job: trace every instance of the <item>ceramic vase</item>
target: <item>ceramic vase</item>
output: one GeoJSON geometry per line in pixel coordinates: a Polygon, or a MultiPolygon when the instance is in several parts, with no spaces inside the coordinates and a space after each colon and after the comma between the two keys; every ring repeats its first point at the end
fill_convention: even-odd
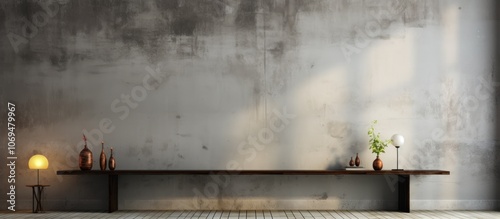
{"type": "Polygon", "coordinates": [[[85,143],[84,149],[80,152],[79,157],[79,166],[81,170],[90,170],[92,169],[93,159],[92,153],[88,148],[86,142],[85,143]]]}
{"type": "Polygon", "coordinates": [[[107,160],[106,155],[104,151],[104,146],[102,141],[101,145],[102,143],[102,148],[100,156],[100,170],[106,170],[106,168],[107,160]]]}
{"type": "Polygon", "coordinates": [[[109,168],[110,170],[114,170],[116,167],[116,163],[115,159],[113,155],[113,148],[111,148],[111,152],[109,160],[109,168]]]}
{"type": "Polygon", "coordinates": [[[383,166],[383,163],[381,159],[380,160],[378,154],[376,158],[373,162],[373,169],[376,170],[382,170],[383,166]]]}
{"type": "Polygon", "coordinates": [[[360,166],[360,159],[358,155],[358,152],[356,155],[355,162],[355,166],[358,167],[360,166]]]}

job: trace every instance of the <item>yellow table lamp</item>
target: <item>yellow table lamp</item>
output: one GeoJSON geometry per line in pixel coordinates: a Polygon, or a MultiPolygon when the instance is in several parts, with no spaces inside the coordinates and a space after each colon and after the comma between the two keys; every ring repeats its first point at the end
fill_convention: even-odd
{"type": "Polygon", "coordinates": [[[48,169],[48,165],[49,165],[48,159],[44,156],[40,154],[35,154],[37,155],[33,155],[29,160],[29,169],[36,169],[37,171],[37,185],[40,185],[39,180],[39,170],[42,169],[48,169]]]}

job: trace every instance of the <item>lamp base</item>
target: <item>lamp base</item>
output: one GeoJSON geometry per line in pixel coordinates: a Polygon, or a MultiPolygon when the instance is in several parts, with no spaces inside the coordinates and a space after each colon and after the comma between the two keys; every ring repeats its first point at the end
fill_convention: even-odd
{"type": "Polygon", "coordinates": [[[392,171],[404,171],[404,169],[392,169],[392,171]]]}

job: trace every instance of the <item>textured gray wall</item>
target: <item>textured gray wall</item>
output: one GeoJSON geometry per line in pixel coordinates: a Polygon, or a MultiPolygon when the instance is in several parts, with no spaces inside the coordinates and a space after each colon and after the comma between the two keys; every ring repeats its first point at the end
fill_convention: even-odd
{"type": "MultiPolygon", "coordinates": [[[[452,171],[450,176],[424,176],[412,178],[412,209],[492,209],[497,207],[500,194],[497,183],[499,179],[498,104],[498,19],[495,1],[357,1],[303,0],[111,1],[17,1],[1,2],[0,21],[0,127],[5,127],[7,101],[15,102],[17,109],[17,209],[31,209],[31,192],[23,185],[35,183],[35,172],[27,169],[27,160],[35,153],[45,154],[50,162],[49,170],[41,171],[41,181],[52,185],[46,192],[46,210],[105,209],[107,191],[105,177],[56,176],[57,169],[77,169],[78,152],[83,148],[81,138],[82,129],[88,135],[94,155],[94,169],[98,169],[99,142],[102,137],[107,147],[114,146],[118,169],[331,169],[344,167],[351,157],[359,153],[363,166],[369,168],[375,156],[368,149],[367,131],[372,120],[380,120],[376,128],[386,139],[396,132],[405,135],[406,143],[400,150],[400,165],[407,169],[444,169],[452,171]]],[[[119,208],[127,209],[396,209],[393,178],[352,176],[127,176],[120,179],[119,208]]],[[[385,169],[396,168],[396,150],[391,146],[382,157],[385,169]]],[[[1,130],[1,163],[6,163],[6,132],[1,130]]],[[[7,194],[7,171],[1,168],[1,194],[7,194]]],[[[6,203],[1,201],[0,208],[6,209],[6,203]]]]}

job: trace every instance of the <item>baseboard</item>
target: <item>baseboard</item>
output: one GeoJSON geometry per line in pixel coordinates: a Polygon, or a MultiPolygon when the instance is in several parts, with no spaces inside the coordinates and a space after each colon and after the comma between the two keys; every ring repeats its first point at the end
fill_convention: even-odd
{"type": "Polygon", "coordinates": [[[322,210],[341,209],[374,210],[379,209],[390,210],[394,210],[398,207],[396,201],[374,200],[313,200],[309,199],[305,200],[291,200],[261,199],[256,198],[248,199],[232,199],[228,198],[216,199],[191,199],[159,200],[124,200],[119,203],[119,209],[136,210],[156,210],[160,209],[165,210],[322,210]]]}
{"type": "Polygon", "coordinates": [[[410,208],[413,210],[498,210],[500,205],[500,201],[496,200],[411,200],[411,204],[410,208]]]}
{"type": "MultiPolygon", "coordinates": [[[[183,199],[153,200],[119,200],[119,209],[122,210],[333,210],[397,210],[397,201],[393,200],[315,200],[308,199],[300,200],[254,199],[229,199],[200,199],[187,198],[183,199]]],[[[494,200],[411,200],[411,210],[498,210],[500,206],[500,201],[494,200]]],[[[107,200],[47,200],[43,202],[45,210],[54,211],[107,211],[107,200]]],[[[19,200],[16,210],[31,210],[31,200],[19,200]]]]}
{"type": "MultiPolygon", "coordinates": [[[[85,199],[86,200],[43,200],[42,204],[45,211],[107,211],[108,200],[85,199]]],[[[17,202],[16,211],[23,210],[32,210],[32,199],[28,200],[20,200],[17,202]]]]}

